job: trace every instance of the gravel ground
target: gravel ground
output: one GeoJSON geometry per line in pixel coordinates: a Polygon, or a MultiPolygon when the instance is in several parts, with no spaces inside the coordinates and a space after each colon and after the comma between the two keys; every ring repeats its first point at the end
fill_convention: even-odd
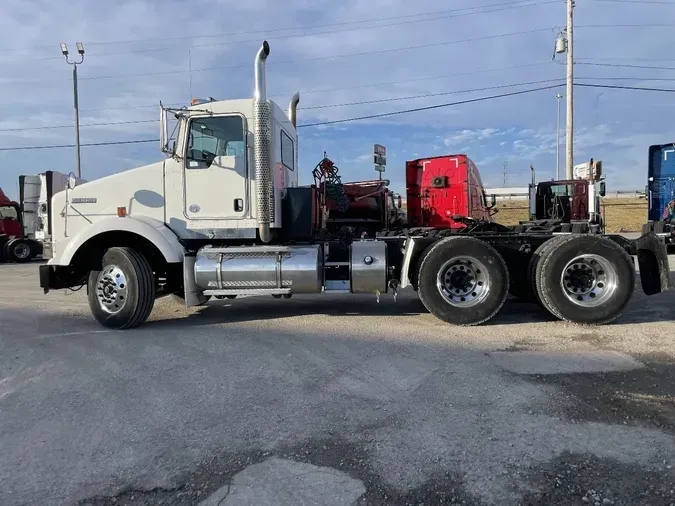
{"type": "Polygon", "coordinates": [[[509,301],[494,322],[477,328],[451,328],[427,314],[413,293],[403,292],[395,305],[390,297],[326,296],[275,300],[269,297],[213,302],[202,308],[187,310],[166,299],[159,300],[148,324],[128,332],[107,332],[91,320],[84,292],[40,293],[36,266],[0,265],[0,503],[4,505],[175,505],[195,505],[224,490],[224,504],[267,504],[260,494],[276,490],[271,476],[290,476],[302,464],[304,479],[286,479],[279,496],[294,504],[349,504],[364,486],[357,504],[571,504],[675,505],[675,348],[673,344],[675,292],[647,298],[639,292],[618,323],[601,327],[580,327],[556,321],[535,306],[509,301]],[[318,486],[334,492],[316,496],[318,486]],[[269,476],[254,473],[266,468],[269,476]]]}

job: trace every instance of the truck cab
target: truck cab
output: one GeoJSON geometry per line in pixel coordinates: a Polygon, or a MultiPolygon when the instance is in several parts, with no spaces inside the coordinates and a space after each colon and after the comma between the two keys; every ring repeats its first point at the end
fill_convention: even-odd
{"type": "Polygon", "coordinates": [[[520,222],[520,226],[548,227],[562,232],[587,233],[600,233],[604,231],[604,218],[602,212],[601,199],[605,194],[605,182],[602,178],[602,168],[601,161],[592,161],[588,163],[577,165],[574,179],[543,181],[529,184],[529,220],[520,222]]]}
{"type": "Polygon", "coordinates": [[[464,218],[470,218],[474,220],[491,221],[492,209],[495,204],[494,200],[488,204],[479,170],[473,161],[465,154],[456,154],[406,161],[407,205],[408,225],[416,227],[434,227],[450,229],[461,229],[466,227],[464,218]]]}

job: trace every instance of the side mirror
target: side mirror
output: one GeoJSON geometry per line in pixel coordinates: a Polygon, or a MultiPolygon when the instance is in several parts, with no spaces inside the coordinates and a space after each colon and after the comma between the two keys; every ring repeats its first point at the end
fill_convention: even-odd
{"type": "Polygon", "coordinates": [[[208,168],[210,167],[215,159],[215,154],[211,153],[207,151],[202,151],[202,156],[206,166],[208,168]]]}
{"type": "Polygon", "coordinates": [[[398,195],[397,200],[397,206],[400,210],[402,207],[402,199],[401,195],[398,195]]]}
{"type": "Polygon", "coordinates": [[[68,177],[67,186],[68,184],[68,189],[73,190],[76,186],[77,182],[77,178],[73,172],[71,172],[68,177]]]}
{"type": "Polygon", "coordinates": [[[599,195],[602,197],[604,197],[606,193],[606,184],[605,182],[601,182],[600,184],[599,195]]]}
{"type": "Polygon", "coordinates": [[[491,207],[497,206],[496,205],[497,201],[496,200],[496,196],[495,194],[491,194],[491,207]]]}

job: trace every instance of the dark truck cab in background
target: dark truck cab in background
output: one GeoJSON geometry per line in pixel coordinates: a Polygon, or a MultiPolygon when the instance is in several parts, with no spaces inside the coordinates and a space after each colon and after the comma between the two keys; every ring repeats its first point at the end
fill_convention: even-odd
{"type": "Polygon", "coordinates": [[[665,239],[671,248],[675,243],[675,143],[663,144],[649,146],[648,169],[648,183],[645,191],[648,207],[648,221],[643,227],[643,233],[654,232],[665,239]]]}

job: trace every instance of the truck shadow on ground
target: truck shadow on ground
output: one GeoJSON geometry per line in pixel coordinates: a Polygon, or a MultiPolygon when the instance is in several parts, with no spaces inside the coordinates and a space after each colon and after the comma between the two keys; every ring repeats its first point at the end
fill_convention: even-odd
{"type": "MultiPolygon", "coordinates": [[[[176,318],[158,320],[147,322],[153,326],[171,323],[195,326],[280,319],[309,315],[336,317],[360,316],[365,317],[418,317],[431,318],[440,325],[445,325],[442,321],[434,319],[415,294],[411,292],[403,292],[395,303],[390,294],[381,296],[379,304],[374,296],[354,295],[295,296],[291,299],[274,299],[270,296],[253,297],[231,300],[212,300],[202,307],[195,310],[185,318],[184,312],[176,318]]],[[[647,297],[638,289],[625,311],[618,319],[607,325],[633,324],[669,321],[674,319],[675,292],[669,292],[647,297]]],[[[534,324],[560,321],[537,303],[527,303],[510,296],[497,315],[483,325],[534,324]]],[[[177,306],[177,312],[182,310],[177,306]]]]}
{"type": "MultiPolygon", "coordinates": [[[[435,319],[414,294],[406,294],[394,303],[391,296],[381,297],[379,304],[374,297],[358,295],[322,296],[296,296],[289,300],[262,296],[230,300],[212,300],[186,317],[182,314],[176,319],[149,321],[147,325],[180,324],[191,326],[211,325],[222,323],[236,323],[289,318],[309,315],[333,317],[420,317],[431,318],[430,322],[445,325],[443,321],[435,319]]],[[[509,298],[498,314],[484,325],[493,325],[552,322],[557,320],[538,304],[521,302],[513,298],[509,298]]]]}

